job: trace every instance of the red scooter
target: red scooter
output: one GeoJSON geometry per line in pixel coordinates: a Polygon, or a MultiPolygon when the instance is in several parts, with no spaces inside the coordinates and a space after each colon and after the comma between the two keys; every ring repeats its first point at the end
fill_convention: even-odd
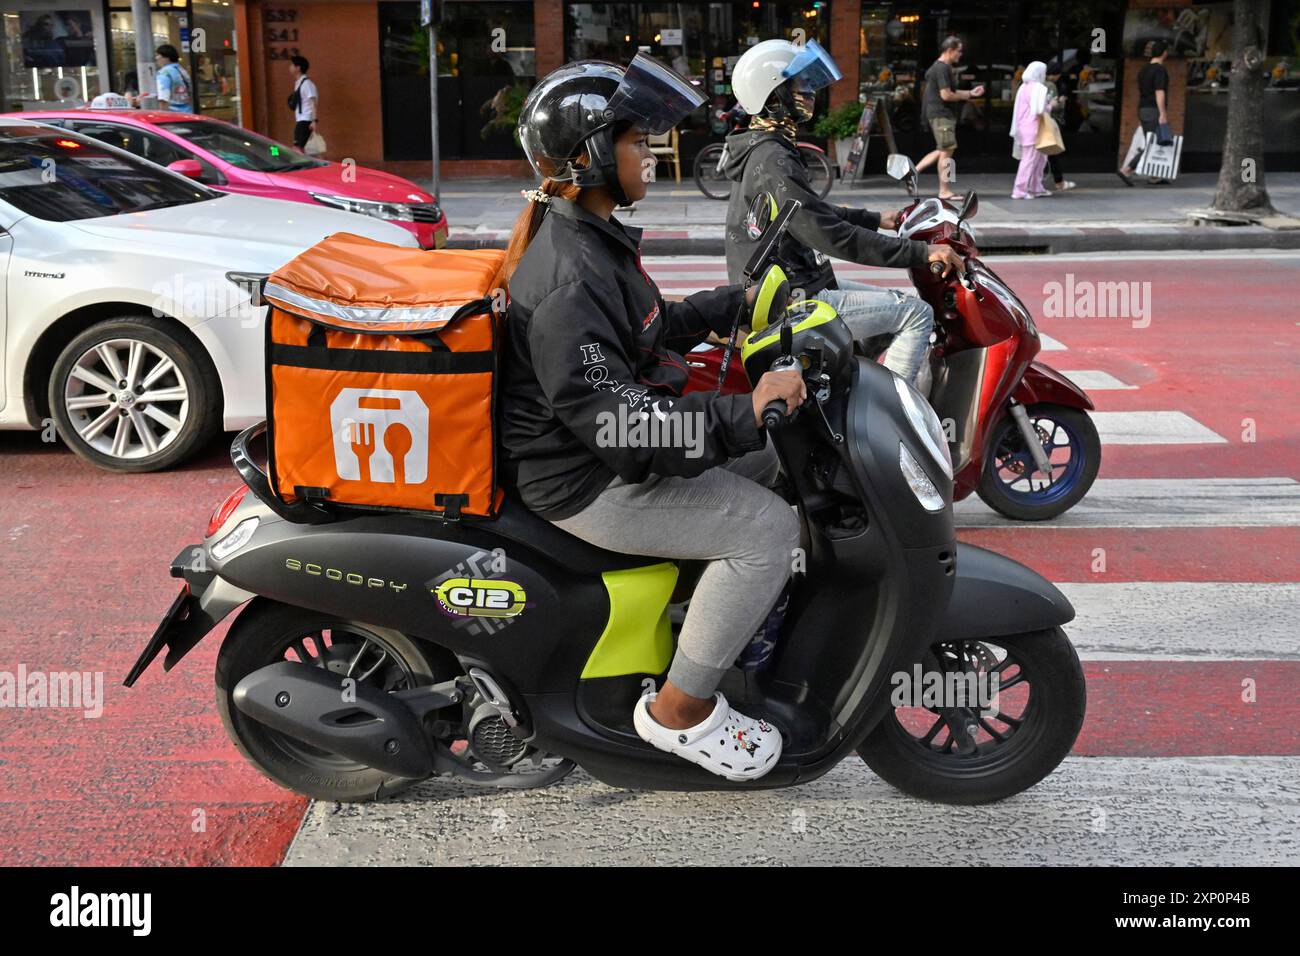
{"type": "MultiPolygon", "coordinates": [[[[977,213],[978,201],[973,191],[967,193],[959,209],[934,197],[919,201],[915,194],[916,169],[905,156],[890,156],[889,174],[908,182],[913,201],[900,212],[900,236],[949,245],[965,259],[965,269],[942,278],[940,264],[910,270],[918,294],[935,309],[936,335],[928,365],[917,384],[943,422],[953,462],[955,501],[976,492],[990,507],[1009,518],[1044,521],[1062,514],[1085,496],[1097,476],[1101,454],[1100,438],[1088,412],[1095,408],[1087,394],[1065,376],[1034,358],[1040,350],[1040,339],[1031,314],[1009,287],[978,258],[974,238],[966,222],[977,213]]],[[[690,353],[691,390],[717,389],[725,349],[721,346],[690,353]]],[[[739,362],[731,362],[723,386],[724,393],[750,390],[739,362]]],[[[871,343],[870,354],[878,355],[885,343],[871,343]]]]}

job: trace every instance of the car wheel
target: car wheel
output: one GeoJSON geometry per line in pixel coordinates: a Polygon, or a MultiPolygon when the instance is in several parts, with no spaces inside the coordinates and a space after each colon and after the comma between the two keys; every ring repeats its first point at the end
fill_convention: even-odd
{"type": "Polygon", "coordinates": [[[221,396],[219,382],[207,356],[185,330],[164,320],[146,316],[130,316],[101,321],[75,337],[58,356],[49,382],[49,404],[59,435],[76,454],[100,467],[121,472],[145,472],[167,468],[184,460],[213,436],[220,423],[221,396]]]}

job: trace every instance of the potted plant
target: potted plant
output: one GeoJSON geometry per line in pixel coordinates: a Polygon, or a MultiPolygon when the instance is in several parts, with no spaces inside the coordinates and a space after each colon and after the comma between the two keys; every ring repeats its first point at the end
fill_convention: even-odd
{"type": "Polygon", "coordinates": [[[813,132],[835,143],[835,157],[842,173],[852,147],[852,142],[856,135],[858,126],[863,110],[863,105],[855,100],[834,108],[816,122],[813,132]]]}
{"type": "Polygon", "coordinates": [[[492,133],[509,131],[514,137],[516,144],[519,144],[518,123],[522,107],[530,91],[528,84],[518,82],[508,86],[503,86],[492,99],[484,104],[479,111],[484,115],[490,115],[490,119],[480,130],[481,137],[486,140],[492,133]]]}

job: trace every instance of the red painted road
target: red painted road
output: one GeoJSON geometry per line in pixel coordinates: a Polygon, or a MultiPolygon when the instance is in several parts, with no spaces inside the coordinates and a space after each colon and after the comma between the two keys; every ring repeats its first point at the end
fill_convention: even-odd
{"type": "MultiPolygon", "coordinates": [[[[199,540],[210,509],[236,484],[221,441],[188,467],[171,473],[137,476],[109,475],[28,434],[0,433],[0,669],[103,671],[106,706],[98,720],[53,710],[0,710],[0,863],[183,863],[270,864],[281,859],[306,804],[260,777],[235,753],[215,715],[211,674],[221,633],[208,639],[169,675],[156,666],[129,692],[119,682],[177,590],[165,567],[183,545],[199,540]]],[[[1231,440],[1229,445],[1106,447],[1104,477],[1296,477],[1300,464],[1295,401],[1297,312],[1291,287],[1295,262],[1161,261],[1075,262],[1029,259],[996,267],[1034,309],[1042,306],[1044,285],[1073,272],[1077,279],[1152,281],[1153,318],[1146,330],[1115,319],[1043,319],[1040,327],[1070,348],[1044,357],[1063,368],[1107,370],[1139,390],[1094,393],[1102,410],[1181,410],[1231,440]],[[1242,417],[1256,418],[1259,441],[1239,442],[1242,417]]],[[[1087,755],[1299,754],[1300,703],[1292,691],[1300,681],[1297,662],[1116,662],[1088,662],[1090,714],[1076,752],[1087,755]],[[1261,704],[1240,701],[1242,677],[1257,679],[1261,704]]],[[[1107,547],[1108,581],[1300,581],[1300,535],[1295,528],[1027,530],[1012,526],[963,532],[962,538],[1020,558],[1058,581],[1089,581],[1092,548],[1107,547]]]]}

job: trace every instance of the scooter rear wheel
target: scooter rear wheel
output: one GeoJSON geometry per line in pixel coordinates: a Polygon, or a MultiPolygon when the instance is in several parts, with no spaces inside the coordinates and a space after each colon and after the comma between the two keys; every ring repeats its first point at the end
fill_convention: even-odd
{"type": "Polygon", "coordinates": [[[303,743],[264,725],[238,710],[233,703],[233,690],[242,678],[261,667],[283,660],[323,667],[390,692],[450,679],[456,674],[438,663],[407,637],[390,629],[361,624],[259,598],[241,612],[223,642],[216,665],[216,702],[224,727],[241,753],[263,774],[288,789],[318,799],[342,802],[366,801],[400,792],[419,781],[398,777],[303,743]]]}
{"type": "Polygon", "coordinates": [[[966,805],[993,802],[1027,790],[1049,775],[1069,753],[1083,724],[1086,707],[1086,685],[1078,656],[1062,628],[1017,635],[938,644],[932,649],[944,673],[997,673],[999,682],[995,708],[998,716],[982,716],[978,709],[955,714],[978,725],[973,752],[962,754],[948,722],[954,710],[937,707],[895,708],[874,728],[857,751],[875,774],[905,793],[934,802],[966,805]]]}

